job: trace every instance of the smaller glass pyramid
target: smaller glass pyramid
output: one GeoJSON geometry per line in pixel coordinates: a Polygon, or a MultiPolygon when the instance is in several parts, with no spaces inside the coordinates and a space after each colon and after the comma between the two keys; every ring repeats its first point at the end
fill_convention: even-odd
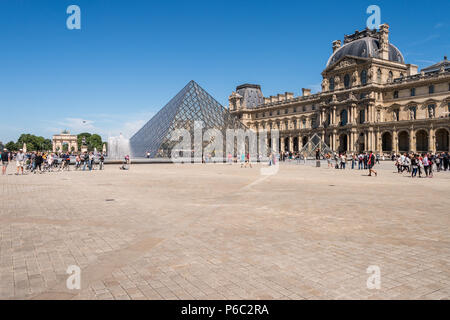
{"type": "Polygon", "coordinates": [[[194,127],[194,121],[203,121],[203,132],[209,129],[219,129],[225,137],[227,129],[247,129],[243,124],[194,81],[191,81],[173,98],[135,134],[130,138],[130,144],[132,155],[137,158],[146,156],[149,151],[151,159],[161,157],[170,158],[172,149],[178,142],[170,140],[172,131],[178,129],[187,129],[193,137],[194,127]]]}

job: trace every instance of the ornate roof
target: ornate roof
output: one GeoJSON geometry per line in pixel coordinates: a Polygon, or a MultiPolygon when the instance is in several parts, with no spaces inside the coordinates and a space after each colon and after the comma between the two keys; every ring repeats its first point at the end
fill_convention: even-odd
{"type": "Polygon", "coordinates": [[[246,108],[254,108],[258,106],[259,105],[264,103],[264,98],[262,93],[261,88],[259,85],[251,84],[245,84],[238,86],[236,89],[237,94],[238,94],[243,97],[243,100],[245,103],[246,108]]]}
{"type": "Polygon", "coordinates": [[[445,70],[449,70],[450,68],[450,62],[448,59],[447,61],[447,56],[444,56],[444,60],[441,61],[437,63],[422,69],[421,71],[428,73],[429,72],[433,72],[440,71],[442,67],[445,70]]]}
{"type": "MultiPolygon", "coordinates": [[[[374,58],[379,58],[379,51],[380,47],[379,40],[375,38],[367,36],[350,42],[345,44],[334,52],[329,59],[327,63],[327,67],[335,63],[341,58],[345,56],[353,56],[367,58],[373,57],[374,58]]],[[[404,63],[404,59],[402,53],[393,45],[389,43],[389,61],[404,63]]]]}

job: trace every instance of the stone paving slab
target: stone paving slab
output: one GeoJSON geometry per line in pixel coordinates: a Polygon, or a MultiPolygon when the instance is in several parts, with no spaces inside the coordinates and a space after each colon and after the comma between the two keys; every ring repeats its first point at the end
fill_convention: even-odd
{"type": "Polygon", "coordinates": [[[130,171],[120,171],[116,165],[107,165],[104,171],[82,172],[63,172],[18,176],[13,175],[13,166],[8,167],[8,176],[0,176],[0,299],[327,299],[448,299],[450,295],[450,204],[450,172],[435,173],[434,178],[413,179],[396,173],[391,161],[378,165],[379,177],[367,177],[367,171],[330,169],[283,163],[275,176],[261,176],[259,163],[252,168],[241,168],[237,165],[203,165],[141,164],[132,166],[130,171]],[[78,265],[81,269],[81,290],[69,290],[66,286],[68,265],[78,265]],[[368,289],[366,269],[374,264],[381,270],[381,289],[368,289]]]}

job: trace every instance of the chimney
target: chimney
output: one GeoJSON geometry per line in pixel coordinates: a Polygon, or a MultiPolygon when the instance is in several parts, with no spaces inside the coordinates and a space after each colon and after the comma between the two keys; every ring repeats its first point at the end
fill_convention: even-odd
{"type": "Polygon", "coordinates": [[[303,88],[302,89],[302,96],[305,97],[310,95],[311,93],[311,89],[303,88]]]}
{"type": "Polygon", "coordinates": [[[387,24],[383,24],[381,25],[380,26],[380,32],[379,30],[380,36],[380,51],[379,58],[383,59],[384,60],[388,60],[389,58],[389,25],[387,24]]]}
{"type": "Polygon", "coordinates": [[[336,40],[332,42],[332,45],[333,53],[338,49],[341,47],[341,40],[336,40]]]}

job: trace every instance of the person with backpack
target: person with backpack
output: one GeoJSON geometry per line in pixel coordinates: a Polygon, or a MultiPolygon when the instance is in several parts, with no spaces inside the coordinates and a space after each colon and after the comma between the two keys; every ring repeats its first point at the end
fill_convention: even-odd
{"type": "Polygon", "coordinates": [[[367,157],[367,164],[369,171],[369,175],[367,176],[372,176],[372,171],[377,177],[377,170],[376,172],[373,168],[375,164],[376,159],[375,156],[372,151],[370,151],[368,156],[367,157]]]}

